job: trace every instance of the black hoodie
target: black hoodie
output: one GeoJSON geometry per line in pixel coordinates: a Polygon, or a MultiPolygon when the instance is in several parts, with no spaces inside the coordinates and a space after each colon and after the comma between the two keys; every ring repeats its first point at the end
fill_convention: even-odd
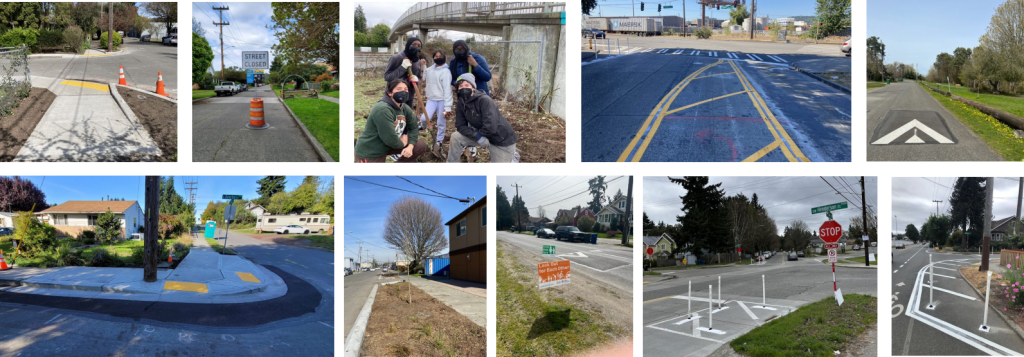
{"type": "Polygon", "coordinates": [[[408,56],[408,50],[413,41],[420,41],[417,37],[413,37],[406,41],[406,50],[395,54],[390,58],[386,66],[384,74],[385,82],[389,82],[395,79],[402,79],[408,84],[410,96],[405,103],[411,106],[413,105],[417,89],[411,82],[406,69],[401,66],[404,59],[408,58],[413,63],[410,67],[412,74],[416,76],[422,81],[423,74],[419,59],[419,55],[417,54],[411,57],[408,56]]]}
{"type": "Polygon", "coordinates": [[[476,89],[468,99],[460,98],[456,106],[456,128],[459,133],[476,141],[477,133],[487,138],[490,144],[502,147],[517,143],[518,137],[514,130],[509,123],[501,114],[496,103],[482,91],[476,89]]]}

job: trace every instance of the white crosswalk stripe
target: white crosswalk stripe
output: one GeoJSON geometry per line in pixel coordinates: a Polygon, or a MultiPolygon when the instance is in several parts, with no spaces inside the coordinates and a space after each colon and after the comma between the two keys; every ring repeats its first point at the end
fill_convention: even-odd
{"type": "Polygon", "coordinates": [[[777,62],[788,62],[777,56],[769,55],[765,55],[768,57],[776,61],[777,62]]]}
{"type": "Polygon", "coordinates": [[[697,52],[694,50],[690,52],[690,55],[693,55],[697,52]]]}
{"type": "Polygon", "coordinates": [[[739,57],[734,53],[729,53],[730,57],[735,59],[739,59],[739,57]]]}
{"type": "Polygon", "coordinates": [[[673,55],[681,54],[684,51],[681,49],[679,50],[675,50],[677,51],[673,52],[673,55]]]}
{"type": "Polygon", "coordinates": [[[755,58],[750,54],[746,54],[746,56],[752,60],[755,58]]]}
{"type": "Polygon", "coordinates": [[[667,52],[670,49],[663,49],[661,50],[657,53],[662,53],[662,54],[667,52]]]}
{"type": "Polygon", "coordinates": [[[752,55],[755,59],[759,61],[763,61],[763,59],[756,55],[752,55]]]}
{"type": "Polygon", "coordinates": [[[716,57],[718,56],[717,53],[718,52],[712,52],[713,55],[711,56],[716,57]]]}

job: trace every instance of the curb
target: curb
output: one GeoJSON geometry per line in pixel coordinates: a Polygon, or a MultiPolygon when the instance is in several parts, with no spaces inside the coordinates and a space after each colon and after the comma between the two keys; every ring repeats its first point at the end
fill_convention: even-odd
{"type": "MultiPolygon", "coordinates": [[[[1007,316],[1000,311],[992,307],[989,307],[990,310],[996,312],[999,317],[1022,339],[1024,339],[1024,330],[1015,322],[1007,316]]],[[[968,285],[972,287],[975,292],[980,298],[984,298],[979,289],[975,287],[973,283],[972,283],[965,277],[960,269],[956,269],[960,275],[968,285]]]]}
{"type": "Polygon", "coordinates": [[[320,162],[334,162],[333,158],[329,155],[319,142],[308,130],[305,126],[290,109],[281,96],[277,96],[277,92],[273,92],[281,102],[293,120],[301,130],[303,134],[313,147],[320,158],[320,162]]]}
{"type": "Polygon", "coordinates": [[[141,92],[149,94],[160,99],[162,99],[176,105],[178,104],[176,99],[173,99],[167,96],[160,95],[154,92],[135,87],[126,86],[115,83],[110,83],[111,87],[111,91],[113,92],[116,86],[141,92]]]}
{"type": "Polygon", "coordinates": [[[815,79],[827,85],[844,92],[848,94],[852,95],[851,89],[833,82],[815,74],[806,71],[797,67],[796,68],[798,71],[815,79]]]}
{"type": "Polygon", "coordinates": [[[108,83],[111,95],[124,114],[125,114],[129,121],[133,123],[141,123],[121,96],[117,90],[117,83],[108,83]]]}
{"type": "Polygon", "coordinates": [[[345,341],[345,348],[344,357],[359,357],[363,340],[375,297],[379,285],[374,285],[370,293],[368,298],[360,312],[348,336],[345,341]]]}

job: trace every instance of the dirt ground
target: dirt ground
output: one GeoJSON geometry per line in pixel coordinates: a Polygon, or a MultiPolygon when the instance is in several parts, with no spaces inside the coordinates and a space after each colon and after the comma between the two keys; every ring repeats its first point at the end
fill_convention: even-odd
{"type": "Polygon", "coordinates": [[[292,235],[264,234],[254,234],[231,231],[229,235],[244,235],[244,236],[266,242],[302,248],[310,248],[310,241],[306,239],[290,238],[292,235]]]}
{"type": "MultiPolygon", "coordinates": [[[[555,287],[547,288],[543,290],[552,297],[561,298],[599,316],[623,329],[627,335],[632,336],[633,311],[632,306],[633,295],[631,291],[623,292],[611,288],[599,281],[582,274],[572,274],[571,283],[555,287]]],[[[508,255],[514,256],[519,263],[527,267],[531,275],[527,277],[531,280],[537,280],[537,264],[545,261],[540,257],[513,244],[502,244],[502,248],[508,255]]]]}
{"type": "Polygon", "coordinates": [[[128,105],[156,143],[163,153],[158,161],[177,162],[177,105],[167,101],[155,98],[149,94],[125,88],[118,87],[118,92],[128,105]]]}
{"type": "Polygon", "coordinates": [[[20,150],[24,142],[28,139],[47,110],[57,96],[45,88],[32,88],[28,97],[21,99],[18,107],[14,108],[11,114],[0,118],[0,161],[12,161],[20,150]]]}
{"type": "Polygon", "coordinates": [[[409,289],[411,284],[401,283],[379,286],[373,305],[360,355],[377,357],[388,356],[487,356],[486,329],[477,325],[461,314],[412,285],[412,304],[408,303],[409,289]]]}
{"type": "MultiPolygon", "coordinates": [[[[501,98],[494,98],[502,114],[511,125],[520,139],[516,144],[521,156],[519,161],[525,163],[540,162],[566,162],[566,132],[564,119],[542,113],[534,113],[528,108],[505,101],[501,98]]],[[[383,95],[384,79],[357,77],[355,90],[356,96],[354,112],[354,136],[357,140],[362,132],[371,108],[383,95]]],[[[446,134],[442,146],[442,152],[447,155],[452,133],[456,131],[454,116],[446,121],[446,134]]],[[[432,147],[436,137],[436,123],[431,123],[435,131],[429,132],[425,130],[420,130],[420,140],[432,147]]],[[[444,162],[446,158],[436,156],[429,151],[419,158],[419,162],[444,162]]],[[[487,150],[478,150],[477,156],[472,158],[470,162],[489,162],[489,154],[487,150]]],[[[468,162],[465,154],[459,161],[468,162]]],[[[454,98],[453,109],[458,99],[454,98]]]]}
{"type": "MultiPolygon", "coordinates": [[[[1012,284],[1004,280],[997,279],[997,273],[994,269],[991,283],[994,294],[990,294],[990,303],[995,310],[1000,311],[1005,315],[1015,321],[1019,327],[1024,328],[1024,306],[1013,304],[1010,298],[1006,298],[1006,294],[999,294],[1012,284]]],[[[984,295],[987,277],[987,273],[978,270],[978,265],[962,267],[960,272],[984,295]]]]}

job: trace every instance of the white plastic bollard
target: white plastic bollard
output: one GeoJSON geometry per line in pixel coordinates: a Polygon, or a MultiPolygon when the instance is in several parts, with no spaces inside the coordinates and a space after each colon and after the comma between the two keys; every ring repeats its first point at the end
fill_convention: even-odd
{"type": "Polygon", "coordinates": [[[988,309],[989,303],[990,287],[992,271],[988,271],[987,274],[986,290],[985,301],[985,308],[983,318],[983,324],[979,329],[985,332],[989,332],[989,328],[987,325],[987,318],[989,307],[988,309]]]}
{"type": "Polygon", "coordinates": [[[692,285],[692,281],[688,281],[688,293],[687,297],[688,307],[688,313],[692,318],[691,308],[691,304],[692,300],[691,297],[692,285]]]}
{"type": "Polygon", "coordinates": [[[722,303],[721,296],[721,278],[719,275],[718,280],[718,287],[719,305],[719,309],[721,309],[722,308],[721,303],[722,303]]]}
{"type": "Polygon", "coordinates": [[[766,303],[766,298],[765,277],[766,276],[762,275],[762,279],[763,297],[763,306],[767,306],[766,303]]]}
{"type": "Polygon", "coordinates": [[[621,47],[619,45],[619,39],[617,38],[616,40],[618,55],[621,55],[621,47]]]}
{"type": "Polygon", "coordinates": [[[713,322],[712,318],[713,314],[712,308],[713,310],[713,300],[712,285],[709,285],[709,314],[708,312],[709,320],[709,325],[708,329],[711,330],[713,329],[713,322]]]}
{"type": "Polygon", "coordinates": [[[925,308],[930,309],[934,309],[935,307],[933,303],[934,280],[933,267],[932,254],[929,254],[929,288],[930,286],[929,293],[929,305],[925,308]]]}

